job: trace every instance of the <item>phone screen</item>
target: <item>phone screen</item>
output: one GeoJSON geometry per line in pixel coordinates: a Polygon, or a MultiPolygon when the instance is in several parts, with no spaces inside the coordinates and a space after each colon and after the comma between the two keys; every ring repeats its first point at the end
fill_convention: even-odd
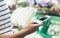
{"type": "Polygon", "coordinates": [[[48,18],[46,17],[39,19],[39,20],[43,21],[48,18]]]}

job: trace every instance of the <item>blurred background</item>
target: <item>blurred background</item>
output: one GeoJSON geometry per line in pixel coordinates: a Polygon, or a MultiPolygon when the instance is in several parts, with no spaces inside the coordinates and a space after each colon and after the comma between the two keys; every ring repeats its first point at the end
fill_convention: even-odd
{"type": "Polygon", "coordinates": [[[29,35],[28,35],[24,38],[60,38],[60,0],[5,0],[6,3],[9,7],[11,11],[10,14],[11,12],[11,20],[14,27],[13,31],[15,32],[13,33],[20,31],[22,28],[23,30],[24,25],[25,27],[29,22],[33,22],[37,21],[35,22],[43,21],[44,22],[42,26],[37,29],[39,30],[37,30],[33,33],[29,35]]]}

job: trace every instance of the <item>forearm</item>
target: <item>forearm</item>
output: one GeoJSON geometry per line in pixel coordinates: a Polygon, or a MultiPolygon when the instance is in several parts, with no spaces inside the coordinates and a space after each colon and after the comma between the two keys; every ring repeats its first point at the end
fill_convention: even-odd
{"type": "Polygon", "coordinates": [[[41,27],[42,23],[42,21],[40,24],[36,24],[32,23],[28,24],[28,26],[27,26],[19,32],[17,33],[12,34],[8,35],[0,36],[0,38],[23,38],[27,35],[37,30],[40,25],[41,27]]]}
{"type": "Polygon", "coordinates": [[[14,34],[7,35],[4,35],[0,36],[0,38],[23,38],[30,33],[27,32],[29,31],[24,29],[19,32],[14,34]]]}
{"type": "Polygon", "coordinates": [[[30,30],[26,29],[22,29],[21,31],[14,34],[13,34],[12,38],[23,38],[30,33],[28,31],[30,30]]]}

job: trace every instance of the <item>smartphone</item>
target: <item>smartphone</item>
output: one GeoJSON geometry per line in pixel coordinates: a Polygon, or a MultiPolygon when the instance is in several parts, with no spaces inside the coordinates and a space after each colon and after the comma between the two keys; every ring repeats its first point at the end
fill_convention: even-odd
{"type": "Polygon", "coordinates": [[[34,24],[39,24],[40,22],[44,22],[40,20],[36,20],[35,22],[34,20],[34,24]]]}
{"type": "Polygon", "coordinates": [[[39,19],[39,20],[43,21],[48,18],[46,17],[39,19]]]}

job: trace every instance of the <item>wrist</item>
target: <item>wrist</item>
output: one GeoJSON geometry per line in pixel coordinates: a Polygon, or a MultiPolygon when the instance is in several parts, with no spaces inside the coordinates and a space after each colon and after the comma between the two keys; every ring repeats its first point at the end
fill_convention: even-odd
{"type": "Polygon", "coordinates": [[[26,29],[22,29],[21,32],[23,37],[29,34],[28,30],[29,31],[30,30],[26,29]]]}

